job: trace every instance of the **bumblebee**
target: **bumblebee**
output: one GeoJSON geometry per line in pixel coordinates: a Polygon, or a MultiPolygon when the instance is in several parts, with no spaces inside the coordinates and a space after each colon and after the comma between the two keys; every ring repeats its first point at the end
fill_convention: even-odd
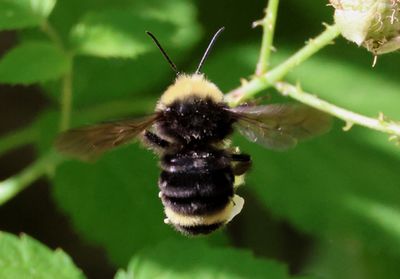
{"type": "Polygon", "coordinates": [[[208,80],[200,70],[216,39],[223,29],[222,27],[213,37],[194,74],[181,74],[153,35],[148,33],[177,74],[176,80],[162,95],[157,104],[153,114],[141,118],[125,120],[72,129],[61,134],[56,141],[56,148],[62,153],[84,160],[99,156],[104,152],[121,145],[129,143],[137,137],[160,156],[161,173],[158,182],[159,196],[165,208],[166,222],[185,235],[208,234],[223,226],[233,219],[243,208],[244,200],[236,194],[235,181],[249,170],[251,163],[250,155],[238,152],[238,148],[229,147],[227,139],[232,133],[234,127],[249,140],[275,150],[284,150],[295,146],[297,141],[321,134],[330,128],[330,119],[326,114],[306,106],[297,104],[243,105],[233,108],[229,107],[224,100],[224,95],[215,84],[208,80]]]}

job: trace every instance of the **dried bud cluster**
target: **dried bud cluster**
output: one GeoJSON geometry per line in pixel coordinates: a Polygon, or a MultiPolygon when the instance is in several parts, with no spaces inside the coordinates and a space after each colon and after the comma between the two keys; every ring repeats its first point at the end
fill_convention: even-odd
{"type": "Polygon", "coordinates": [[[363,46],[376,55],[391,52],[400,49],[400,0],[329,0],[335,9],[335,21],[341,30],[343,36],[347,39],[363,46]]]}

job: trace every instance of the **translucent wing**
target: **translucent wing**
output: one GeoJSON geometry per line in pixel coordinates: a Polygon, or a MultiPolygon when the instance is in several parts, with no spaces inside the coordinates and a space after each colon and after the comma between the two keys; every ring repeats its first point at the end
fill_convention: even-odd
{"type": "Polygon", "coordinates": [[[251,141],[258,143],[268,148],[279,150],[284,150],[295,146],[299,140],[307,139],[325,133],[330,129],[331,123],[331,117],[325,113],[304,105],[296,104],[274,104],[262,106],[241,106],[229,109],[233,115],[237,120],[237,128],[243,135],[251,141]]]}
{"type": "Polygon", "coordinates": [[[56,140],[55,145],[58,151],[64,154],[83,160],[89,160],[97,157],[106,151],[129,142],[137,136],[144,130],[151,125],[157,120],[158,116],[159,115],[155,114],[150,116],[142,118],[103,123],[69,130],[61,134],[56,140]]]}

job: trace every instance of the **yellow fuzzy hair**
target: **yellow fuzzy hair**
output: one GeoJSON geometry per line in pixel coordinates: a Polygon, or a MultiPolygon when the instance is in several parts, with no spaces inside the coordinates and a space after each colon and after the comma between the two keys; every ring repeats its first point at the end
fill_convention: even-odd
{"type": "Polygon", "coordinates": [[[243,175],[235,176],[234,177],[234,187],[235,189],[245,184],[245,174],[241,174],[243,175]]]}
{"type": "Polygon", "coordinates": [[[184,75],[179,75],[175,81],[176,82],[167,88],[167,89],[161,97],[158,104],[158,109],[162,109],[169,105],[177,100],[183,100],[189,97],[195,96],[201,98],[210,98],[214,101],[218,103],[223,101],[223,94],[216,85],[209,81],[201,74],[186,75],[182,74],[184,75]]]}
{"type": "Polygon", "coordinates": [[[167,217],[171,223],[183,226],[209,225],[220,223],[227,223],[233,219],[233,217],[240,213],[244,203],[243,199],[237,195],[235,195],[232,200],[232,201],[228,203],[226,207],[222,210],[216,213],[209,215],[203,215],[195,216],[185,215],[178,213],[167,207],[165,209],[165,213],[167,217]]]}

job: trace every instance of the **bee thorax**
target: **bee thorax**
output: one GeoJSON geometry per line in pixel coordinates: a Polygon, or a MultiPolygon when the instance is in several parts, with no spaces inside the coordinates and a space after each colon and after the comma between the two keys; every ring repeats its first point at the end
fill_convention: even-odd
{"type": "Polygon", "coordinates": [[[217,142],[222,140],[232,132],[232,125],[234,121],[229,113],[225,109],[225,105],[222,103],[215,103],[211,98],[203,99],[195,97],[189,97],[184,100],[179,100],[172,103],[161,112],[162,114],[161,120],[157,122],[156,126],[161,135],[170,138],[188,145],[193,144],[205,144],[217,142]]]}

